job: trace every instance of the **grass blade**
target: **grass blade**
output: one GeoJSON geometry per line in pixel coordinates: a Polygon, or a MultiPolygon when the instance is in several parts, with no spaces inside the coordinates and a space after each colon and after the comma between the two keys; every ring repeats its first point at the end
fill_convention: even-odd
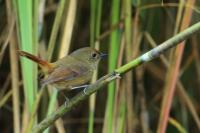
{"type": "MultiPolygon", "coordinates": [[[[114,103],[115,87],[115,83],[113,82],[109,84],[108,89],[108,96],[106,106],[106,110],[104,118],[103,133],[110,132],[108,133],[112,132],[113,118],[113,107],[114,103]]],[[[118,55],[120,40],[120,35],[118,29],[117,29],[113,31],[110,38],[109,57],[109,61],[108,65],[109,72],[113,71],[116,68],[118,55]]],[[[119,18],[120,14],[119,13],[120,5],[120,1],[118,0],[112,0],[111,18],[111,25],[117,24],[119,22],[119,18]]]]}
{"type": "MultiPolygon", "coordinates": [[[[19,28],[20,39],[18,40],[22,41],[19,43],[21,44],[20,46],[21,50],[23,50],[33,54],[36,54],[35,47],[38,44],[33,44],[33,31],[32,24],[33,26],[32,15],[33,15],[32,10],[33,4],[32,6],[32,1],[22,1],[18,0],[17,3],[18,14],[19,28]]],[[[37,89],[37,74],[35,70],[37,70],[37,65],[31,61],[27,59],[23,58],[21,58],[22,70],[23,79],[27,79],[23,81],[24,83],[24,89],[25,95],[28,105],[28,109],[31,113],[33,105],[37,89]],[[30,71],[31,70],[33,71],[30,71]]]]}

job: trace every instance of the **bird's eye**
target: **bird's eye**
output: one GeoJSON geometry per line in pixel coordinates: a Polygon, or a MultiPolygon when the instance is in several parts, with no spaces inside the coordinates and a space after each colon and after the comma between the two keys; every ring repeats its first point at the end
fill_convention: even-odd
{"type": "Polygon", "coordinates": [[[91,54],[92,58],[96,58],[97,57],[97,53],[93,53],[91,54]]]}

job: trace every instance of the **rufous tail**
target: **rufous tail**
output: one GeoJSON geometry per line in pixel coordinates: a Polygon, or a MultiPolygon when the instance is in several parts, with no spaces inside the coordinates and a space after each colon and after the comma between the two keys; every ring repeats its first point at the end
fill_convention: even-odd
{"type": "Polygon", "coordinates": [[[49,71],[53,69],[53,65],[52,64],[48,62],[43,60],[36,56],[31,54],[24,51],[20,51],[20,49],[18,52],[20,56],[26,57],[27,58],[39,64],[41,68],[42,67],[43,69],[47,69],[45,70],[49,71]]]}

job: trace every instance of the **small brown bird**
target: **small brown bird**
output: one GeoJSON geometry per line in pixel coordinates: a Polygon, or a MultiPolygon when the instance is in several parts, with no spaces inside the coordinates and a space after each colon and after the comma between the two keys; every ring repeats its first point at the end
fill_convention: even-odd
{"type": "Polygon", "coordinates": [[[46,74],[45,78],[41,80],[41,85],[43,86],[49,84],[50,84],[59,89],[66,89],[81,88],[78,86],[80,86],[90,81],[92,77],[93,73],[97,68],[99,61],[107,54],[104,54],[92,48],[88,47],[84,47],[79,49],[64,57],[56,61],[57,62],[50,63],[41,59],[38,57],[23,51],[19,51],[19,55],[22,56],[26,57],[31,60],[39,64],[39,65],[42,69],[42,71],[46,74]]]}

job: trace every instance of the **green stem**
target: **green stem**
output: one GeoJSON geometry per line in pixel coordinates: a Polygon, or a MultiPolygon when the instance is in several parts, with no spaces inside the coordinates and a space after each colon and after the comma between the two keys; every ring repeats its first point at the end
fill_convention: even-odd
{"type": "MultiPolygon", "coordinates": [[[[104,118],[103,132],[112,132],[113,118],[114,99],[115,93],[115,84],[114,82],[110,84],[109,83],[108,90],[108,95],[106,105],[106,109],[105,113],[104,118]]],[[[109,52],[108,67],[108,71],[111,72],[116,68],[117,61],[119,48],[120,44],[120,33],[118,29],[114,29],[116,30],[113,30],[110,37],[109,52]]],[[[118,0],[112,0],[111,15],[111,26],[115,24],[119,23],[120,9],[120,1],[118,0]]]]}
{"type": "MultiPolygon", "coordinates": [[[[91,3],[91,9],[90,32],[90,46],[95,48],[98,49],[99,49],[99,43],[101,42],[95,42],[96,38],[98,38],[100,35],[101,23],[101,19],[102,5],[103,1],[102,0],[98,0],[96,1],[92,0],[90,1],[91,3]]],[[[94,131],[94,124],[95,110],[96,96],[95,94],[91,96],[89,102],[89,118],[88,129],[88,133],[93,133],[94,131]]],[[[96,81],[98,76],[98,72],[97,72],[95,73],[94,74],[92,80],[92,84],[94,80],[95,81],[96,81]]]]}
{"type": "Polygon", "coordinates": [[[124,73],[136,66],[137,66],[144,62],[147,62],[157,57],[162,53],[171,48],[177,45],[181,42],[187,39],[193,34],[199,31],[200,29],[200,22],[199,22],[188,28],[182,32],[171,38],[164,42],[158,46],[154,48],[148,52],[139,57],[134,60],[133,60],[125,65],[115,70],[116,72],[120,73],[124,73]]]}
{"type": "Polygon", "coordinates": [[[52,59],[53,51],[55,47],[56,38],[58,33],[59,28],[62,17],[63,12],[65,3],[65,0],[61,0],[59,6],[59,8],[56,14],[54,23],[53,28],[52,30],[50,39],[48,47],[48,61],[50,61],[52,59]]]}

